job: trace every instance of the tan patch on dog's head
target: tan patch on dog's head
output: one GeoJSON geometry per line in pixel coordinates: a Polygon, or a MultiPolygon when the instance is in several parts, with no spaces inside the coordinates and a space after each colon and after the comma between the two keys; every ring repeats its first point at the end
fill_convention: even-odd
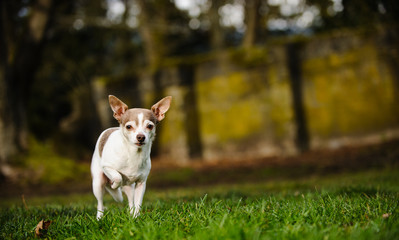
{"type": "Polygon", "coordinates": [[[105,145],[109,137],[114,131],[118,130],[118,128],[113,128],[106,130],[103,135],[102,133],[102,135],[99,143],[99,151],[100,157],[102,157],[102,153],[105,145]]]}
{"type": "Polygon", "coordinates": [[[126,111],[124,115],[122,116],[121,121],[122,125],[124,126],[127,122],[131,121],[135,121],[137,125],[138,124],[139,124],[138,114],[143,114],[143,120],[148,120],[156,124],[159,122],[152,111],[147,109],[133,108],[135,109],[130,109],[126,111]]]}

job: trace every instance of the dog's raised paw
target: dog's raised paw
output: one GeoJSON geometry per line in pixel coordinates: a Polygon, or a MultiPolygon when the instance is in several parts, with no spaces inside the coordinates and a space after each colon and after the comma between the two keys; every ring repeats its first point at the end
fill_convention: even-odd
{"type": "Polygon", "coordinates": [[[116,189],[121,186],[121,182],[119,181],[116,181],[112,182],[111,188],[114,189],[116,189]]]}

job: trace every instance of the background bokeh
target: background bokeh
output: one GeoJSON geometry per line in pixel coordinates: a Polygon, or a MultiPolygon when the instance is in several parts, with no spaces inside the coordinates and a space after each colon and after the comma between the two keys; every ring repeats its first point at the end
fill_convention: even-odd
{"type": "Polygon", "coordinates": [[[88,174],[87,168],[97,138],[103,129],[117,125],[108,104],[108,94],[116,95],[131,107],[149,107],[167,94],[173,96],[172,107],[157,131],[157,138],[153,151],[153,161],[195,166],[199,162],[234,162],[269,157],[291,157],[311,151],[333,150],[345,147],[385,142],[399,137],[399,2],[395,0],[191,0],[70,0],[66,1],[44,0],[7,1],[0,2],[0,161],[2,181],[14,180],[25,184],[45,182],[55,183],[71,178],[78,174],[88,174]]]}

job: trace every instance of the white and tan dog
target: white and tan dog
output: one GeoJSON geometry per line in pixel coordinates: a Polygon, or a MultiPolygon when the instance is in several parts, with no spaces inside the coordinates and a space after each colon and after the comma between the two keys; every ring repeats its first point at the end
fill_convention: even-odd
{"type": "Polygon", "coordinates": [[[146,183],[151,167],[150,155],[152,143],[155,137],[156,125],[163,119],[170,106],[172,97],[165,97],[157,103],[152,106],[151,110],[138,108],[128,109],[127,105],[114,96],[110,95],[109,102],[114,114],[115,119],[119,121],[120,127],[110,128],[102,132],[97,142],[92,159],[91,168],[93,192],[98,201],[97,212],[97,219],[102,218],[104,210],[103,196],[106,189],[116,201],[122,202],[123,198],[121,188],[127,195],[130,211],[136,218],[139,213],[146,187],[146,183]]]}

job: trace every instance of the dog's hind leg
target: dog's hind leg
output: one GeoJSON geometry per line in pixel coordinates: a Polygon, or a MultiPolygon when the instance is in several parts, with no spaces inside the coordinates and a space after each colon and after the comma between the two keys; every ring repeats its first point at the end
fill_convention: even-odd
{"type": "Polygon", "coordinates": [[[102,173],[100,174],[93,175],[93,183],[92,181],[93,192],[96,198],[98,203],[97,206],[97,215],[96,217],[98,221],[103,215],[104,211],[103,198],[104,192],[104,188],[106,180],[104,178],[102,173]]]}
{"type": "Polygon", "coordinates": [[[121,190],[121,188],[113,189],[109,186],[106,185],[105,187],[107,191],[108,191],[115,201],[119,202],[123,202],[123,196],[121,190]]]}

